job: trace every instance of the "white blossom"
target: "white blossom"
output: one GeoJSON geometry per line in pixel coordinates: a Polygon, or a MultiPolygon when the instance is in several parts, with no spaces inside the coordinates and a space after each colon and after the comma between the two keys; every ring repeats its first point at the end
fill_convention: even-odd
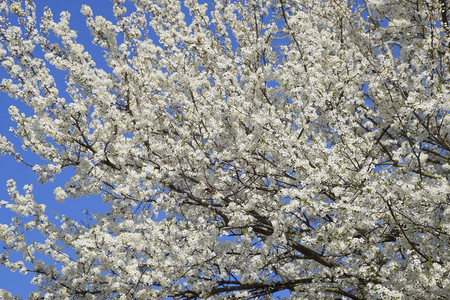
{"type": "MultiPolygon", "coordinates": [[[[31,185],[25,185],[23,193],[12,179],[7,184],[10,200],[0,200],[0,208],[18,215],[0,226],[0,263],[11,270],[34,274],[32,283],[39,288],[29,299],[148,299],[181,298],[236,299],[269,297],[282,290],[293,299],[327,299],[337,297],[359,299],[445,299],[449,289],[450,254],[449,161],[449,26],[445,24],[450,8],[438,1],[412,2],[393,1],[255,0],[233,1],[160,0],[112,1],[113,20],[108,20],[84,4],[81,9],[94,44],[82,44],[67,12],[61,13],[57,21],[49,7],[41,14],[31,0],[0,3],[0,64],[7,74],[0,84],[0,89],[29,107],[26,111],[19,105],[9,107],[13,132],[22,142],[18,146],[0,135],[0,152],[30,167],[42,185],[59,177],[65,169],[71,169],[74,175],[52,193],[56,201],[99,194],[108,210],[79,222],[59,214],[57,223],[47,213],[42,199],[34,199],[31,185]],[[22,151],[33,151],[43,162],[29,163],[22,156],[22,151]],[[28,231],[39,231],[43,239],[29,240],[28,231]],[[93,59],[99,51],[103,54],[103,61],[93,59]]],[[[11,294],[0,289],[0,298],[13,299],[11,294]]]]}

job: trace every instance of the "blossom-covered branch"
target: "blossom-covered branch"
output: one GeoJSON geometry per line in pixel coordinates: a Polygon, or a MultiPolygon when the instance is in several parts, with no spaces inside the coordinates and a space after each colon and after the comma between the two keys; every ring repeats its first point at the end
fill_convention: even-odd
{"type": "MultiPolygon", "coordinates": [[[[138,0],[134,1],[112,0],[115,20],[107,20],[86,4],[80,9],[92,34],[92,45],[83,45],[70,24],[70,13],[64,11],[57,19],[48,7],[39,22],[33,1],[4,1],[0,6],[0,62],[10,77],[1,80],[0,89],[29,106],[33,112],[26,114],[13,105],[9,111],[23,150],[31,150],[47,163],[32,166],[43,184],[59,175],[64,168],[73,168],[76,174],[54,193],[57,201],[99,194],[111,211],[93,216],[89,224],[63,217],[59,226],[45,215],[45,207],[34,200],[29,185],[21,196],[13,181],[8,182],[11,200],[1,205],[19,216],[0,228],[0,236],[4,249],[0,262],[12,270],[35,273],[33,283],[40,289],[31,297],[51,299],[80,298],[84,299],[223,298],[257,298],[283,291],[294,299],[318,299],[336,296],[353,299],[446,299],[449,287],[450,200],[449,195],[449,84],[448,2],[437,0],[418,1],[217,0],[202,4],[195,0],[138,0]],[[28,242],[26,232],[37,229],[44,236],[43,242],[28,242]],[[59,70],[66,73],[64,88],[54,73],[59,70]],[[89,50],[98,47],[104,57],[94,59],[89,50]],[[12,252],[21,253],[23,260],[11,261],[12,252]],[[53,263],[39,259],[37,253],[44,253],[53,263]]],[[[12,143],[1,137],[0,153],[11,155],[24,162],[12,143]]]]}

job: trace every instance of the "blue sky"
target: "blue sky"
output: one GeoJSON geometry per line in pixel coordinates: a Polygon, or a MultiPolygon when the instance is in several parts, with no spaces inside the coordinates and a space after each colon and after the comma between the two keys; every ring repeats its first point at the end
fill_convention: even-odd
{"type": "MultiPolygon", "coordinates": [[[[13,178],[16,182],[20,191],[25,184],[33,184],[36,202],[45,204],[48,212],[54,211],[55,213],[62,214],[78,220],[84,219],[83,210],[87,209],[90,212],[98,212],[105,209],[105,208],[100,198],[91,198],[69,199],[63,204],[57,202],[54,197],[53,192],[54,188],[65,183],[70,176],[73,170],[65,170],[54,182],[46,184],[38,184],[36,175],[31,172],[30,168],[16,162],[12,157],[6,156],[0,156],[0,200],[9,200],[6,185],[7,180],[13,178]]],[[[79,37],[78,41],[83,42],[88,50],[91,43],[91,37],[88,30],[85,25],[85,18],[80,12],[81,4],[87,4],[91,6],[95,14],[100,14],[110,19],[112,15],[111,12],[112,3],[108,0],[36,0],[38,16],[42,16],[42,12],[45,6],[51,7],[55,20],[58,20],[60,12],[65,10],[71,12],[71,27],[78,30],[79,37]]],[[[14,295],[18,295],[27,299],[30,292],[36,290],[35,286],[30,285],[31,275],[24,276],[18,272],[12,273],[4,267],[0,265],[0,289],[5,289],[9,291],[14,295]]],[[[26,107],[18,100],[10,99],[6,93],[0,93],[0,134],[6,137],[15,143],[15,148],[20,150],[20,142],[8,129],[14,125],[10,120],[8,112],[8,106],[14,105],[27,112],[26,107]]],[[[10,223],[10,219],[14,216],[6,209],[2,208],[0,211],[0,223],[10,223]]],[[[27,152],[23,155],[27,162],[36,163],[41,160],[31,153],[27,152]]],[[[57,84],[59,83],[60,90],[64,90],[63,85],[64,79],[57,79],[57,84]]],[[[0,68],[0,79],[4,78],[6,73],[0,68]]]]}

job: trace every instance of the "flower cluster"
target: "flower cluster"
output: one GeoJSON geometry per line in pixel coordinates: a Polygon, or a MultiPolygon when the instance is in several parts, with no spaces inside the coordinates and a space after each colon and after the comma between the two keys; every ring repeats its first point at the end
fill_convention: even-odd
{"type": "MultiPolygon", "coordinates": [[[[99,194],[110,207],[109,212],[92,216],[91,222],[78,222],[62,216],[60,225],[47,218],[44,205],[36,203],[28,185],[23,196],[11,180],[8,184],[11,201],[0,204],[19,216],[0,226],[0,237],[4,250],[0,257],[0,263],[13,271],[32,272],[38,291],[29,297],[52,299],[78,298],[82,299],[255,298],[285,291],[294,299],[327,299],[334,296],[355,299],[443,299],[448,296],[450,263],[449,153],[450,149],[450,61],[448,21],[450,10],[446,1],[215,0],[203,5],[195,0],[158,0],[112,1],[114,20],[107,20],[85,4],[81,9],[96,46],[102,50],[103,62],[95,61],[70,24],[70,13],[64,12],[57,21],[49,8],[38,22],[33,1],[5,1],[0,6],[0,64],[10,77],[1,80],[0,89],[29,105],[31,113],[10,107],[14,133],[21,138],[23,149],[30,149],[45,161],[31,167],[42,183],[53,180],[65,167],[76,170],[70,180],[53,192],[57,201],[99,194]],[[66,73],[65,92],[56,88],[56,70],[66,73]],[[37,229],[43,236],[42,241],[28,241],[25,232],[37,229]],[[19,252],[24,259],[12,262],[12,252],[19,252]]],[[[12,143],[0,135],[0,153],[12,155],[24,162],[12,143]]],[[[8,292],[0,290],[0,297],[14,299],[8,292]]]]}

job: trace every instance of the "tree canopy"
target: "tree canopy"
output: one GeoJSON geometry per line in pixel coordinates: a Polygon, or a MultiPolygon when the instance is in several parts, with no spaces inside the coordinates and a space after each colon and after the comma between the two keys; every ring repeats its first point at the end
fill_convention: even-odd
{"type": "MultiPolygon", "coordinates": [[[[0,89],[29,106],[26,113],[14,106],[8,108],[20,146],[0,135],[0,152],[27,164],[22,155],[25,150],[35,153],[46,163],[29,165],[43,184],[58,176],[65,167],[76,171],[67,183],[53,191],[57,201],[95,195],[108,206],[108,213],[94,215],[89,223],[64,217],[56,223],[39,199],[34,199],[31,185],[22,194],[12,179],[7,183],[11,200],[1,202],[2,210],[8,209],[18,215],[8,224],[0,224],[0,238],[3,247],[0,263],[14,271],[34,274],[33,283],[39,288],[30,299],[198,299],[256,299],[280,293],[294,299],[444,299],[449,296],[450,244],[449,172],[450,8],[447,0],[235,0],[133,0],[111,0],[114,19],[108,20],[84,4],[81,9],[95,46],[82,45],[66,11],[56,18],[48,7],[39,20],[33,1],[3,0],[0,5],[0,63],[9,76],[0,82],[0,89]],[[26,233],[37,229],[43,236],[42,241],[29,240],[26,233]],[[100,62],[89,52],[94,47],[104,55],[100,62]],[[14,260],[11,253],[19,253],[22,259],[14,260]],[[65,82],[58,81],[59,74],[65,74],[65,82]]],[[[6,291],[0,291],[4,300],[12,296],[6,291]]]]}

